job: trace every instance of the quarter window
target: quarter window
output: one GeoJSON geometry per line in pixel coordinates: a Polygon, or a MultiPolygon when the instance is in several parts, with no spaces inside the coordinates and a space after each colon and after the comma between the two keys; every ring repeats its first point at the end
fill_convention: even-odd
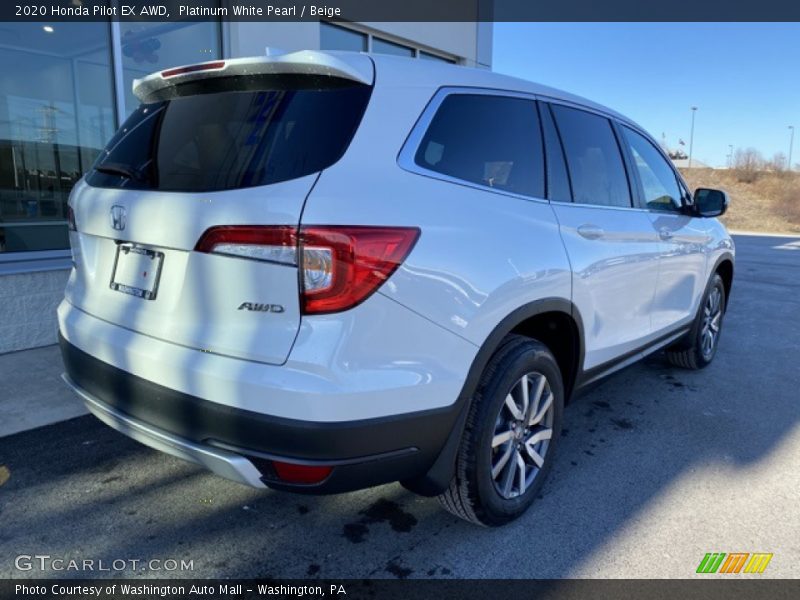
{"type": "Polygon", "coordinates": [[[415,162],[421,167],[458,179],[508,192],[537,197],[544,195],[544,167],[542,141],[538,115],[534,101],[511,97],[473,94],[450,94],[440,105],[415,155],[415,162]]]}
{"type": "Polygon", "coordinates": [[[553,112],[561,136],[571,180],[574,201],[578,203],[608,206],[631,207],[630,190],[619,147],[610,122],[606,118],[584,111],[559,105],[552,105],[553,112]]]}
{"type": "Polygon", "coordinates": [[[624,136],[629,146],[639,177],[643,194],[643,201],[648,209],[665,211],[678,211],[681,204],[680,199],[681,195],[679,186],[674,172],[666,160],[646,138],[627,127],[623,127],[624,136]]]}

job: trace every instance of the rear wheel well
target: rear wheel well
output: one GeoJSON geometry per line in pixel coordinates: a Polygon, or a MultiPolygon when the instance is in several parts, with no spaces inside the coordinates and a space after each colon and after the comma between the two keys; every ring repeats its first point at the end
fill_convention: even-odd
{"type": "Polygon", "coordinates": [[[722,279],[725,290],[726,307],[730,294],[732,285],[733,273],[733,263],[728,260],[724,260],[717,267],[716,271],[722,279]]]}
{"type": "Polygon", "coordinates": [[[547,346],[554,356],[561,372],[563,380],[566,401],[570,398],[578,371],[581,347],[580,333],[577,325],[572,316],[566,313],[557,311],[538,314],[517,325],[510,333],[524,336],[535,339],[547,346]]]}

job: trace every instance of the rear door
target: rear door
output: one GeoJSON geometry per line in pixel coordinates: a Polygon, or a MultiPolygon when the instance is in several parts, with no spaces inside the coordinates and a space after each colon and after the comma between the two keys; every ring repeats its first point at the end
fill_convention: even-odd
{"type": "MultiPolygon", "coordinates": [[[[573,273],[573,301],[582,315],[585,338],[585,369],[590,369],[619,358],[645,344],[652,330],[650,316],[656,286],[659,243],[645,211],[633,207],[631,188],[622,155],[612,123],[603,115],[570,106],[554,103],[542,105],[545,121],[545,135],[550,130],[548,138],[548,170],[553,171],[560,163],[566,167],[571,201],[564,189],[551,191],[552,206],[559,221],[561,234],[569,256],[573,273]]],[[[550,181],[561,181],[551,173],[550,181]]]]}
{"type": "Polygon", "coordinates": [[[660,253],[658,283],[652,313],[654,332],[668,330],[692,319],[705,285],[707,245],[713,238],[710,234],[708,222],[685,214],[681,208],[682,198],[685,194],[671,165],[653,143],[640,133],[624,125],[620,127],[633,165],[635,178],[638,182],[640,206],[647,210],[648,218],[655,233],[660,239],[660,253]]]}
{"type": "Polygon", "coordinates": [[[336,78],[276,78],[266,75],[203,80],[170,93],[168,99],[141,104],[110,142],[70,200],[78,230],[70,234],[76,263],[66,291],[67,300],[78,308],[107,322],[173,343],[213,353],[276,364],[286,361],[300,323],[298,272],[293,248],[248,245],[242,226],[270,226],[271,235],[291,235],[299,223],[304,203],[320,172],[340,159],[355,133],[371,93],[371,86],[336,78]],[[205,232],[215,227],[215,253],[194,251],[205,232]]]}

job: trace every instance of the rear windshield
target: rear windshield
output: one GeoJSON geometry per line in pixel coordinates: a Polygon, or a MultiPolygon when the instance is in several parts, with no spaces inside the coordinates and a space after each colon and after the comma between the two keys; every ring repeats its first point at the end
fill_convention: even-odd
{"type": "Polygon", "coordinates": [[[85,180],[92,186],[132,189],[193,192],[215,191],[264,185],[301,177],[327,168],[341,158],[355,133],[369,99],[371,88],[362,84],[328,89],[264,90],[227,91],[177,97],[164,101],[142,104],[126,121],[101,154],[85,180]]]}

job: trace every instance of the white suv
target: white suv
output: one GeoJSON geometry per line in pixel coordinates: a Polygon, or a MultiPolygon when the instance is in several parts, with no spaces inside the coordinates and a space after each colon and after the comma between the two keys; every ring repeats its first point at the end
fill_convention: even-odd
{"type": "Polygon", "coordinates": [[[704,368],[715,354],[733,274],[734,244],[716,217],[728,206],[724,192],[704,189],[691,193],[660,148],[638,125],[609,109],[557,90],[481,70],[375,55],[307,51],[272,57],[219,61],[162,71],[134,83],[142,104],[118,131],[69,200],[74,268],[58,313],[66,379],[98,418],[144,444],[204,465],[221,476],[253,486],[311,493],[341,492],[396,481],[419,494],[438,495],[446,509],[475,523],[499,526],[527,509],[553,462],[565,403],[586,385],[661,348],[681,367],[704,368]]]}

